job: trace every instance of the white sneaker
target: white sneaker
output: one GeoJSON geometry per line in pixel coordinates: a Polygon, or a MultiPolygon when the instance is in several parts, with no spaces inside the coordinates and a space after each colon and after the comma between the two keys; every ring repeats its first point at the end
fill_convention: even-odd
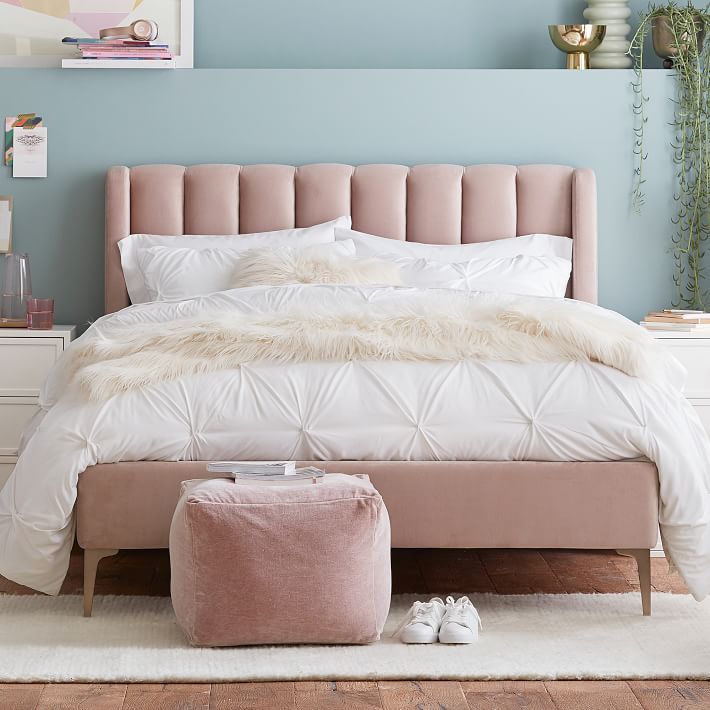
{"type": "Polygon", "coordinates": [[[445,614],[441,622],[438,638],[440,643],[449,644],[466,644],[475,642],[478,638],[479,630],[482,626],[478,612],[468,598],[464,596],[455,601],[453,597],[447,597],[446,601],[445,614]]]}
{"type": "Polygon", "coordinates": [[[407,614],[393,635],[398,636],[403,643],[410,644],[428,644],[436,642],[439,636],[439,632],[446,609],[444,602],[438,597],[432,599],[428,602],[415,601],[407,614]]]}

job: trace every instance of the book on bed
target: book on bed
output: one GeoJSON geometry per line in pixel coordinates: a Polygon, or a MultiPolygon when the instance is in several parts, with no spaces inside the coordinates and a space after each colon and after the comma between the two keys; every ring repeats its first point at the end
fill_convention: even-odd
{"type": "Polygon", "coordinates": [[[206,469],[210,472],[226,474],[234,478],[235,482],[268,483],[268,484],[289,483],[311,479],[315,480],[324,476],[326,472],[315,467],[296,468],[296,463],[292,461],[268,461],[250,462],[246,461],[236,462],[221,461],[209,463],[206,469]]]}
{"type": "Polygon", "coordinates": [[[221,461],[219,462],[210,462],[207,467],[208,472],[235,474],[247,474],[251,476],[278,476],[291,475],[295,474],[297,464],[293,461],[221,461]]]}

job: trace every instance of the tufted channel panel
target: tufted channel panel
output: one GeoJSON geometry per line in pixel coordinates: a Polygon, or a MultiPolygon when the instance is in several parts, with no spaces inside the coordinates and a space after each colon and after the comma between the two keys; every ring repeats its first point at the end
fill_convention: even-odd
{"type": "Polygon", "coordinates": [[[569,295],[582,301],[597,302],[597,217],[595,176],[591,170],[552,165],[511,166],[507,165],[422,165],[418,166],[317,164],[298,167],[278,165],[198,165],[188,167],[173,165],[114,166],[108,171],[106,189],[106,242],[105,305],[108,313],[130,305],[121,268],[117,241],[133,233],[169,235],[240,234],[310,226],[351,213],[355,230],[395,239],[434,244],[453,244],[481,242],[535,233],[555,234],[574,238],[573,274],[569,295]]]}

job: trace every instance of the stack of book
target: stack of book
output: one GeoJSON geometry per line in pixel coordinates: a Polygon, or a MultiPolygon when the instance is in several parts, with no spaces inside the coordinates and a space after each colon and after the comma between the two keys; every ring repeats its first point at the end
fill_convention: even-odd
{"type": "Polygon", "coordinates": [[[645,328],[652,331],[686,332],[705,331],[710,330],[710,313],[694,310],[668,309],[660,312],[650,312],[640,324],[645,328]]]}
{"type": "Polygon", "coordinates": [[[62,43],[75,46],[81,59],[94,61],[99,60],[173,63],[173,55],[168,45],[155,41],[140,41],[124,39],[111,39],[105,40],[89,38],[65,38],[62,43]]]}
{"type": "Polygon", "coordinates": [[[324,471],[314,467],[297,469],[294,461],[263,461],[257,462],[241,461],[223,462],[210,462],[207,467],[208,472],[219,473],[233,477],[237,482],[244,481],[263,483],[292,483],[298,481],[310,479],[315,480],[324,476],[324,471]]]}

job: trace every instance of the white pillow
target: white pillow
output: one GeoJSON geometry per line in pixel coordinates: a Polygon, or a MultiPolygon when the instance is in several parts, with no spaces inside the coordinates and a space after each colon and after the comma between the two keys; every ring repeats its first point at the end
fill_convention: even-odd
{"type": "Polygon", "coordinates": [[[313,246],[300,249],[289,247],[272,250],[256,249],[243,254],[236,267],[234,274],[235,286],[249,286],[295,284],[360,284],[401,285],[402,281],[398,266],[391,261],[376,258],[355,256],[355,248],[352,239],[331,244],[313,246]],[[339,247],[350,245],[350,253],[344,253],[339,247]]]}
{"type": "MultiPolygon", "coordinates": [[[[240,261],[256,253],[268,252],[277,254],[286,248],[237,250],[231,249],[195,249],[158,246],[138,250],[137,258],[143,281],[143,285],[149,301],[183,300],[240,286],[235,276],[240,261]]],[[[355,249],[352,240],[342,242],[301,247],[287,247],[296,254],[302,250],[330,248],[339,255],[346,257],[354,257],[355,249]]],[[[299,244],[302,239],[294,238],[299,244]]]]}
{"type": "Polygon", "coordinates": [[[572,254],[573,240],[567,237],[539,234],[476,243],[456,245],[435,245],[404,241],[375,236],[359,232],[346,228],[337,227],[335,231],[335,240],[350,239],[354,241],[358,255],[367,256],[395,255],[399,257],[422,258],[437,262],[450,263],[464,262],[473,259],[487,259],[512,257],[520,255],[557,257],[571,260],[572,254]]]}
{"type": "MultiPolygon", "coordinates": [[[[569,259],[551,256],[535,256],[520,255],[508,258],[477,259],[456,263],[435,262],[427,259],[416,259],[391,256],[391,262],[399,267],[403,283],[412,286],[432,288],[446,288],[471,291],[481,291],[536,296],[564,297],[571,272],[571,263],[569,259]]],[[[386,255],[380,255],[385,260],[386,255]]]]}
{"type": "Polygon", "coordinates": [[[155,247],[187,248],[193,250],[220,250],[245,251],[262,246],[280,246],[288,244],[300,247],[333,242],[335,238],[335,228],[350,228],[352,218],[345,216],[329,222],[311,227],[241,235],[181,235],[173,236],[138,234],[128,236],[118,242],[125,282],[132,304],[142,303],[152,300],[143,285],[143,277],[138,262],[138,254],[145,249],[155,247]]]}

